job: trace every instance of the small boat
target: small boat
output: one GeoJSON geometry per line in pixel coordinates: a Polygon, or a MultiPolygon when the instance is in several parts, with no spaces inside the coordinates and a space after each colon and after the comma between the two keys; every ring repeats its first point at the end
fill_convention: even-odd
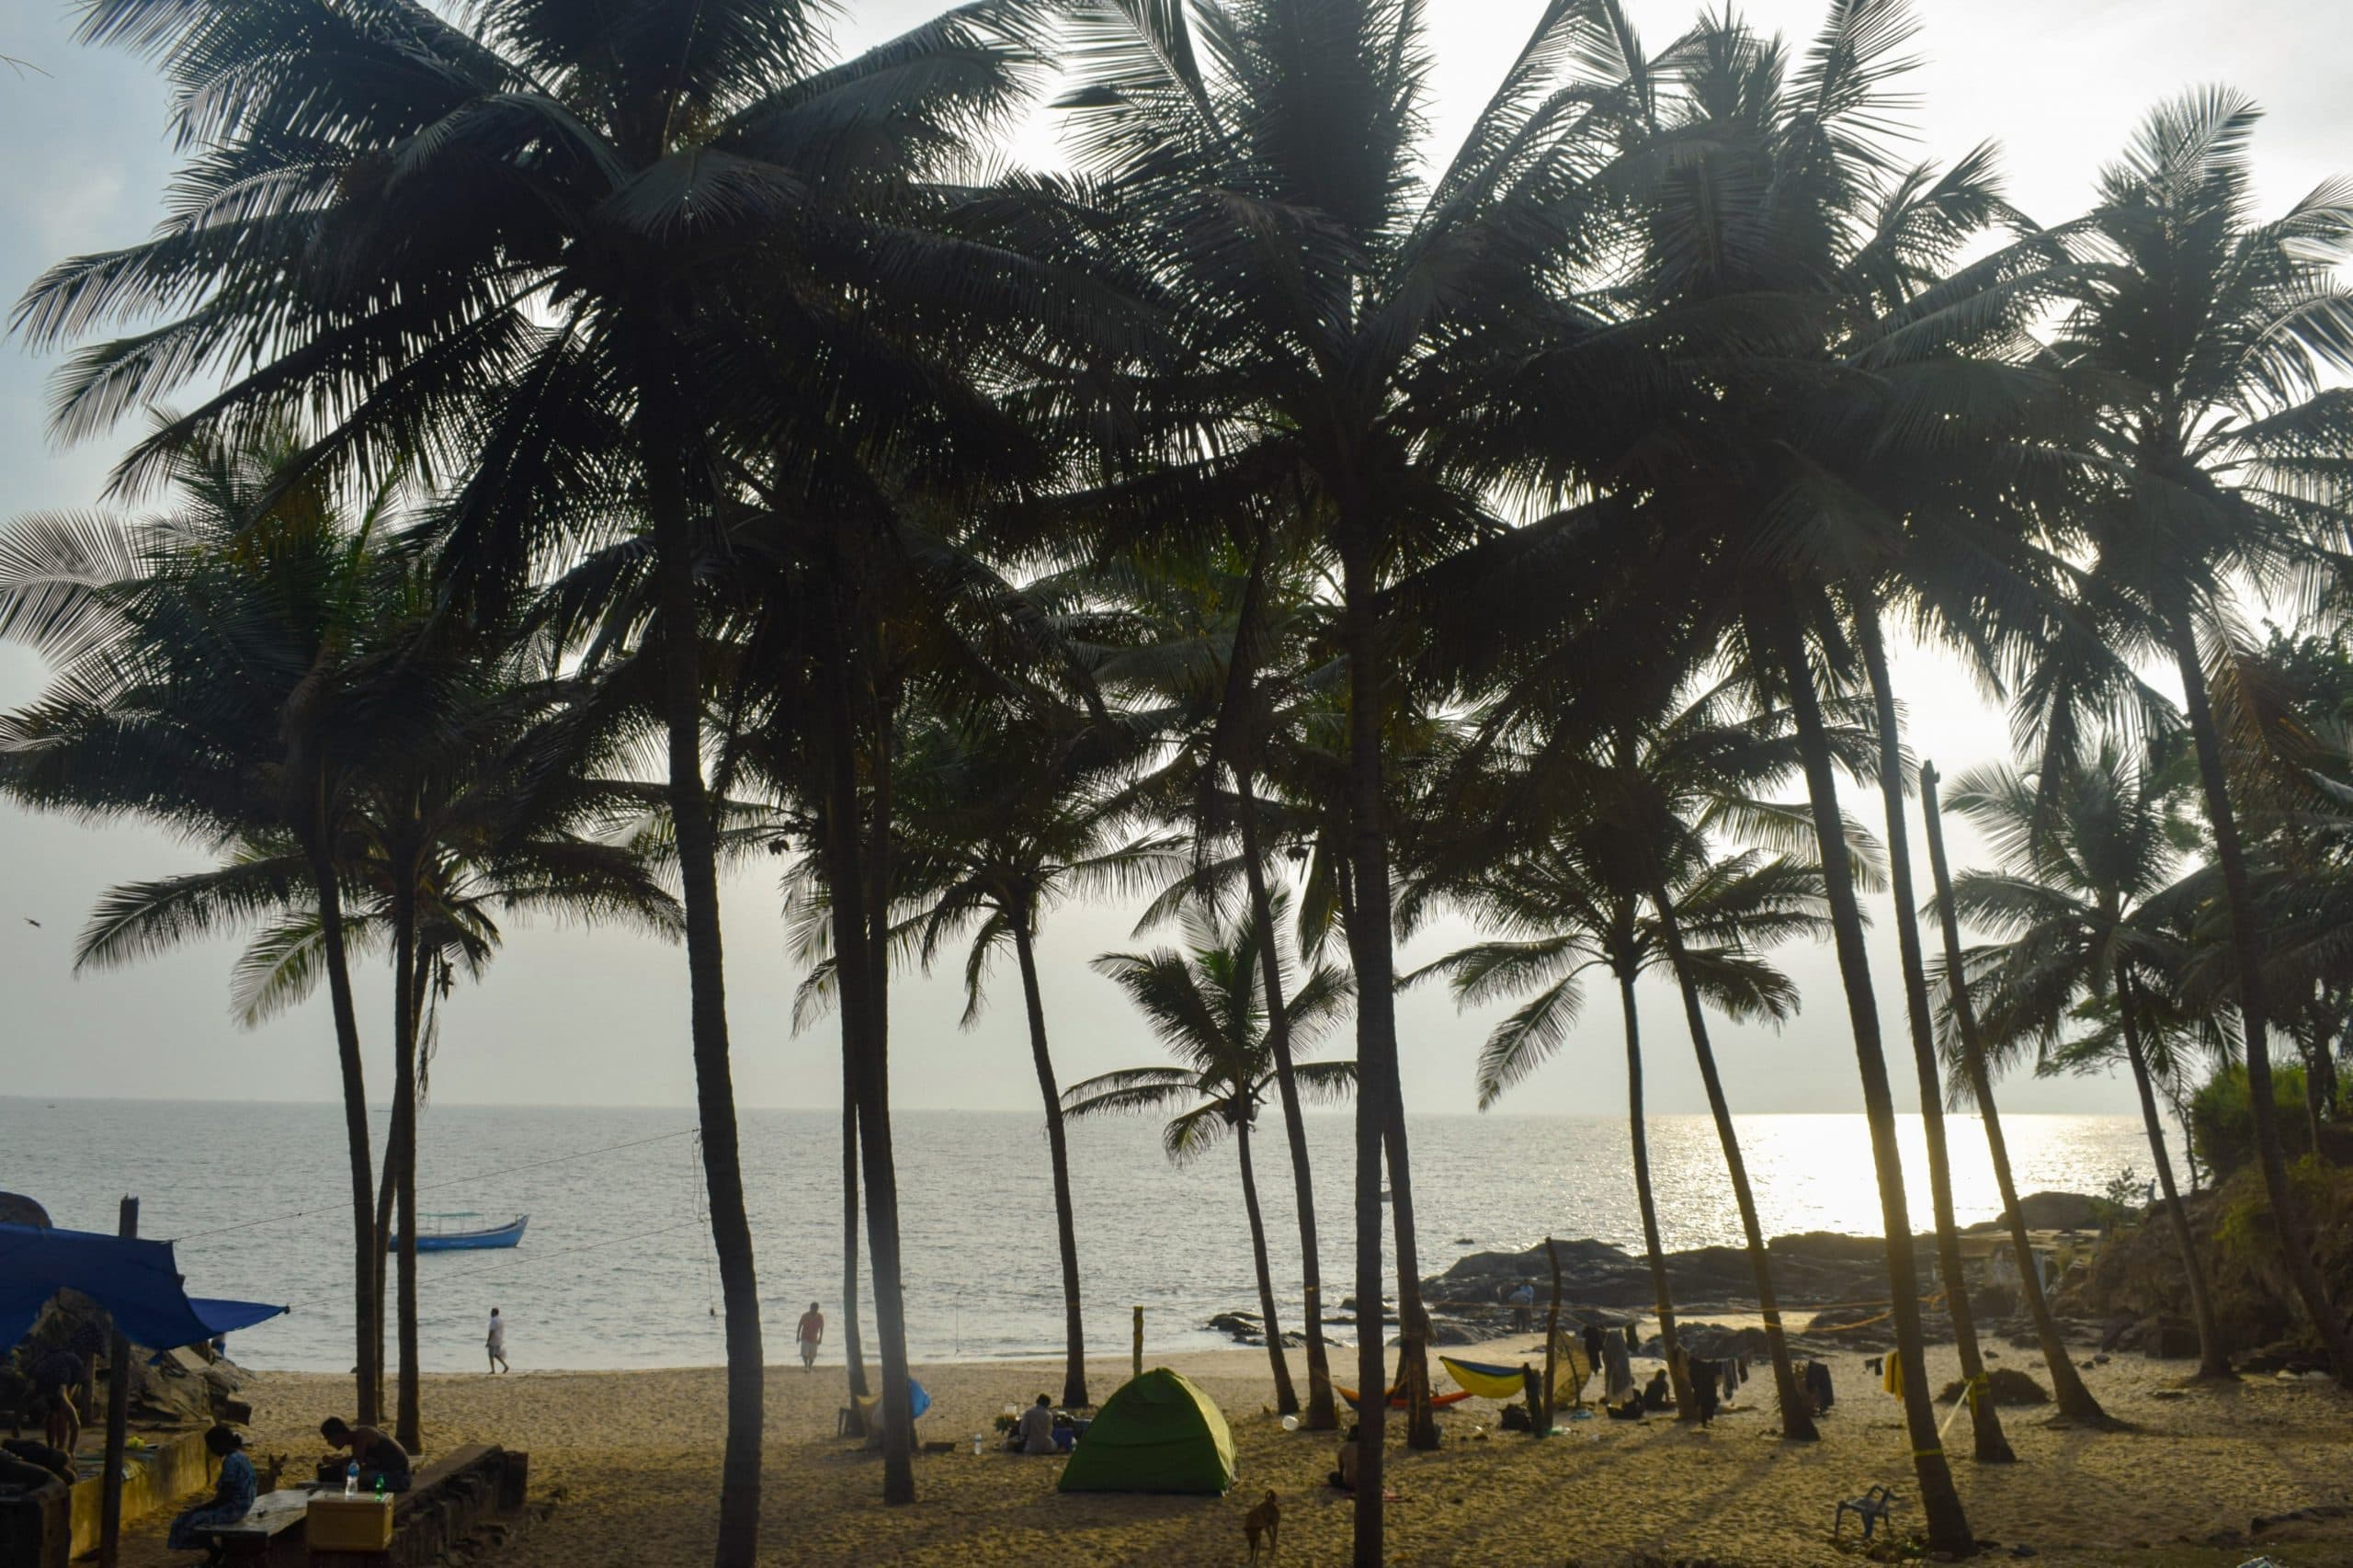
{"type": "MultiPolygon", "coordinates": [[[[503,1223],[493,1225],[464,1223],[483,1219],[477,1211],[454,1211],[419,1215],[421,1224],[415,1240],[418,1252],[512,1248],[519,1244],[528,1223],[529,1214],[518,1214],[503,1223]]],[[[401,1239],[395,1234],[388,1244],[388,1249],[397,1249],[401,1239]]]]}

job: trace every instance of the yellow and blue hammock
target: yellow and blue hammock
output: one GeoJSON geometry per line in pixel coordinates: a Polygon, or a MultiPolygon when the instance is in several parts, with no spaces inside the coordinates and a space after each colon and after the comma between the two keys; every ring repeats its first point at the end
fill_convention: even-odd
{"type": "MultiPolygon", "coordinates": [[[[1518,1400],[1525,1395],[1525,1379],[1519,1366],[1478,1363],[1441,1355],[1439,1361],[1460,1388],[1468,1392],[1500,1401],[1518,1400]]],[[[1581,1399],[1582,1390],[1593,1372],[1582,1346],[1563,1334],[1555,1346],[1552,1394],[1556,1402],[1565,1397],[1573,1402],[1581,1399]]]]}

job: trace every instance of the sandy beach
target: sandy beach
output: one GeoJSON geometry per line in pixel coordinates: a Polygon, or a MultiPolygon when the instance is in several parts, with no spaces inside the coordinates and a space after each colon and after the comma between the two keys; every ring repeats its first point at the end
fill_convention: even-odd
{"type": "MultiPolygon", "coordinates": [[[[1283,1562],[1313,1565],[1347,1561],[1348,1500],[1320,1484],[1333,1460],[1331,1436],[1285,1433],[1273,1415],[1264,1353],[1239,1349],[1168,1358],[1221,1403],[1234,1432],[1241,1480],[1226,1498],[1061,1495],[1053,1487],[1062,1461],[969,1451],[1002,1407],[1053,1388],[1059,1372],[1048,1362],[961,1363],[919,1369],[937,1403],[920,1426],[926,1440],[959,1440],[957,1451],[917,1457],[918,1504],[881,1508],[878,1460],[832,1435],[843,1384],[839,1364],[770,1369],[761,1562],[826,1568],[874,1564],[1224,1564],[1244,1561],[1241,1516],[1271,1487],[1283,1500],[1283,1562]]],[[[1400,1564],[1700,1562],[1774,1568],[1844,1561],[1827,1537],[1834,1502],[1880,1481],[1911,1491],[1897,1413],[1854,1355],[1833,1361],[1839,1399],[1818,1446],[1785,1446],[1771,1436],[1769,1381],[1754,1381],[1706,1432],[1657,1417],[1641,1425],[1583,1421],[1542,1443],[1498,1429],[1494,1402],[1470,1399],[1444,1417],[1447,1444],[1433,1455],[1392,1449],[1392,1562],[1400,1564]]],[[[2190,1364],[2121,1357],[2086,1370],[2094,1391],[2132,1430],[2102,1434],[2052,1427],[2032,1408],[2004,1412],[2018,1464],[1982,1468],[1967,1460],[1966,1415],[1949,1430],[1972,1524],[2004,1560],[2021,1545],[2050,1564],[2156,1563],[2232,1568],[2266,1551],[2290,1568],[2353,1563],[2353,1529],[2342,1519],[2288,1524],[2240,1543],[2203,1544],[2217,1530],[2248,1530],[2252,1517],[2345,1502],[2353,1481],[2353,1408],[2325,1383],[2251,1378],[2233,1387],[2186,1386],[2190,1364]]],[[[524,1568],[689,1568],[710,1559],[723,1389],[717,1368],[635,1372],[519,1371],[510,1377],[435,1376],[426,1381],[428,1432],[438,1447],[489,1440],[530,1452],[533,1494],[556,1506],[494,1561],[524,1568]]],[[[262,1374],[254,1382],[253,1450],[306,1463],[321,1450],[313,1428],[348,1384],[315,1374],[262,1374]]],[[[142,1566],[187,1560],[163,1551],[161,1517],[140,1522],[123,1561],[142,1566]]],[[[1098,1401],[1125,1379],[1124,1360],[1090,1366],[1098,1401]]],[[[1529,1342],[1515,1338],[1463,1354],[1518,1360],[1529,1342]]],[[[1938,1381],[1958,1372],[1949,1346],[1929,1353],[1938,1381]]],[[[1999,1364],[2033,1369],[2034,1352],[2005,1347],[1999,1364]]]]}

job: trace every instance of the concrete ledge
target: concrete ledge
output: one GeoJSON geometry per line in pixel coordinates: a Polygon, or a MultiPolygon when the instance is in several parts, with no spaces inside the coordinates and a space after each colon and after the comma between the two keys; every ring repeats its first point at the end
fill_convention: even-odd
{"type": "MultiPolygon", "coordinates": [[[[169,1506],[184,1495],[210,1489],[215,1475],[200,1431],[156,1437],[142,1434],[153,1446],[125,1455],[130,1473],[122,1487],[122,1518],[126,1523],[169,1506]]],[[[97,1550],[99,1539],[103,1476],[93,1474],[70,1489],[70,1552],[76,1558],[97,1550]]]]}

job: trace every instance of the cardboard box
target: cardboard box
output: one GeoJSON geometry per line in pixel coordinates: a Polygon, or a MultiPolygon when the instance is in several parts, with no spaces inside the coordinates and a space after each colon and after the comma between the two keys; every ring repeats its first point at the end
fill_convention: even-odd
{"type": "Polygon", "coordinates": [[[393,1528],[392,1498],[379,1499],[369,1494],[347,1497],[339,1494],[313,1496],[306,1513],[305,1541],[312,1551],[379,1551],[390,1546],[393,1528]]]}

